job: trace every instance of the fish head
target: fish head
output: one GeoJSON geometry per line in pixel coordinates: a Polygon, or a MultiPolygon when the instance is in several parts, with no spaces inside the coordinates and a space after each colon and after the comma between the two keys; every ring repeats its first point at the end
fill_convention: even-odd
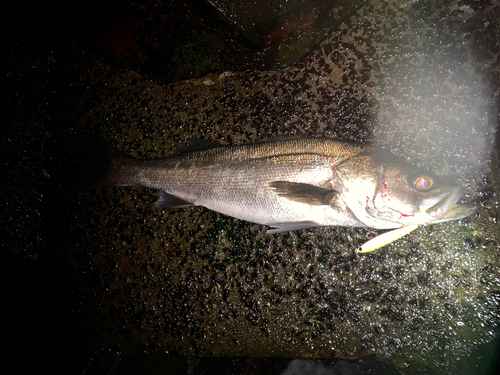
{"type": "Polygon", "coordinates": [[[381,229],[397,228],[406,225],[426,225],[464,218],[475,211],[475,206],[457,203],[463,195],[463,190],[457,185],[452,182],[439,177],[430,172],[421,170],[383,149],[374,149],[341,164],[336,170],[341,193],[346,203],[358,220],[370,227],[381,229]]]}

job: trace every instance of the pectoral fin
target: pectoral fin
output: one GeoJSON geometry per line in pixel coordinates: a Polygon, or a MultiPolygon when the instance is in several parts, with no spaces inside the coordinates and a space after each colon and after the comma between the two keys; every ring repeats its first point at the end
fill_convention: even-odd
{"type": "Polygon", "coordinates": [[[269,185],[277,195],[292,201],[313,205],[329,205],[334,199],[337,193],[336,191],[325,189],[308,184],[282,181],[273,181],[269,185]]]}

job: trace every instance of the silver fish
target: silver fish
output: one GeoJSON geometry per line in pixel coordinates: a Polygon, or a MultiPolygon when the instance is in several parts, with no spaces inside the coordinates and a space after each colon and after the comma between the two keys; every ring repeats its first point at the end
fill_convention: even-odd
{"type": "MultiPolygon", "coordinates": [[[[188,140],[189,144],[170,157],[150,160],[136,159],[118,152],[107,149],[108,161],[104,179],[110,186],[123,186],[138,185],[159,190],[159,199],[156,203],[156,207],[171,207],[202,206],[233,217],[271,227],[270,233],[322,226],[368,227],[378,229],[400,228],[411,225],[425,225],[463,218],[474,212],[475,206],[456,204],[463,193],[461,188],[436,176],[432,173],[419,170],[382,148],[346,141],[324,138],[280,138],[246,145],[232,146],[221,146],[198,140],[188,140]]],[[[103,154],[102,149],[94,155],[103,154]]]]}

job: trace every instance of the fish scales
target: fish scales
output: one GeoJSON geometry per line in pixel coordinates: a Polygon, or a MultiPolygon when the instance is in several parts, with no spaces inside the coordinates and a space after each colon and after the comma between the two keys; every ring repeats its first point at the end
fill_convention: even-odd
{"type": "Polygon", "coordinates": [[[140,160],[129,158],[123,160],[112,176],[115,186],[139,185],[164,191],[191,204],[203,206],[234,217],[261,224],[276,226],[282,223],[298,223],[307,222],[319,225],[361,225],[349,213],[342,218],[328,206],[312,206],[298,202],[291,202],[287,199],[276,195],[270,185],[271,181],[284,181],[308,184],[313,186],[332,188],[331,182],[335,165],[368,149],[368,146],[330,139],[312,138],[314,139],[289,139],[285,141],[271,141],[239,146],[220,147],[154,160],[140,160]]]}

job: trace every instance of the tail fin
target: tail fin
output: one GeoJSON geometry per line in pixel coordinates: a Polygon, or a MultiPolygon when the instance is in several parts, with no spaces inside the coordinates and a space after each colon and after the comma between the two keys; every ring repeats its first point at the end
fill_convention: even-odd
{"type": "Polygon", "coordinates": [[[76,134],[76,145],[75,150],[76,152],[77,166],[72,184],[79,189],[90,189],[102,187],[108,187],[125,185],[121,181],[121,177],[122,171],[126,170],[125,166],[135,164],[135,159],[116,149],[97,136],[86,133],[76,134]]]}

